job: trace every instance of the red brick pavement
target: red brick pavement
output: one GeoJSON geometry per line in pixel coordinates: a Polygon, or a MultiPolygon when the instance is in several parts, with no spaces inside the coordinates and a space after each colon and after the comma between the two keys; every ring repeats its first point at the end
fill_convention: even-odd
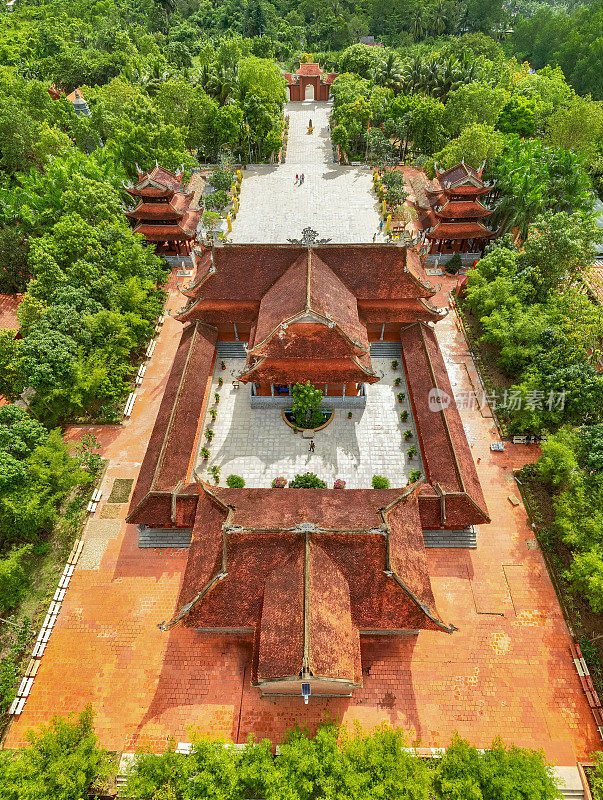
{"type": "MultiPolygon", "coordinates": [[[[455,729],[481,747],[488,747],[496,734],[517,745],[543,748],[552,762],[569,765],[600,746],[596,731],[569,653],[570,638],[539,550],[529,549],[526,542],[533,539],[523,505],[513,506],[508,495],[519,496],[511,470],[538,457],[537,448],[508,445],[505,453],[491,453],[490,442],[498,437],[492,421],[474,407],[461,411],[493,522],[479,530],[477,551],[428,550],[433,589],[440,614],[460,629],[451,636],[423,631],[418,638],[363,641],[364,685],[349,699],[315,700],[305,706],[300,698],[260,700],[258,691],[250,686],[251,641],[243,636],[206,636],[180,626],[165,634],[155,626],[174,611],[187,554],[181,551],[138,550],[135,528],[124,523],[126,505],[98,568],[76,570],[25,709],[9,731],[6,747],[22,745],[26,729],[48,720],[52,714],[78,710],[91,701],[97,712],[96,725],[102,744],[117,751],[145,745],[161,751],[170,737],[189,742],[192,730],[241,742],[250,734],[278,741],[288,727],[298,723],[314,728],[325,714],[369,727],[384,721],[408,730],[409,741],[426,746],[445,746],[455,729]]],[[[95,429],[110,464],[103,482],[106,498],[114,477],[136,477],[159,405],[179,335],[179,324],[167,319],[132,416],[124,426],[95,429]]],[[[466,365],[470,356],[453,314],[436,326],[455,392],[471,391],[466,365]]]]}

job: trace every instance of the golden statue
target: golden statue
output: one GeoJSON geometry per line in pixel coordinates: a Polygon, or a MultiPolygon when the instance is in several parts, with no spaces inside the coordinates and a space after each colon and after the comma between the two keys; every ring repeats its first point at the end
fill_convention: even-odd
{"type": "Polygon", "coordinates": [[[312,134],[313,132],[313,128],[312,121],[310,118],[308,126],[308,134],[312,134]]]}

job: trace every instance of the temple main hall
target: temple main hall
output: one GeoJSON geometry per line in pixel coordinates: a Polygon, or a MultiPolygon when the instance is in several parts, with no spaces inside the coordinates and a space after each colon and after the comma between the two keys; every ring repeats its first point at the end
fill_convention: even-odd
{"type": "MultiPolygon", "coordinates": [[[[434,329],[443,314],[430,302],[437,289],[428,282],[417,251],[394,245],[297,244],[227,245],[205,251],[192,282],[182,288],[186,303],[177,316],[184,328],[131,503],[127,521],[138,525],[142,537],[190,537],[188,559],[177,603],[170,618],[156,621],[164,631],[184,625],[202,636],[249,637],[253,654],[249,680],[262,696],[350,696],[363,684],[362,638],[417,637],[423,629],[453,636],[463,620],[442,619],[433,598],[423,531],[444,530],[452,534],[489,522],[488,512],[434,329]],[[389,342],[399,348],[420,454],[420,479],[397,474],[386,489],[373,489],[370,483],[354,489],[232,488],[210,480],[200,467],[201,432],[207,420],[213,378],[224,344],[235,344],[244,351],[235,382],[239,408],[254,407],[258,426],[272,407],[286,407],[293,384],[308,381],[324,390],[324,402],[347,419],[347,407],[361,416],[368,413],[367,397],[384,378],[383,359],[375,358],[375,348],[389,342]]],[[[235,430],[239,423],[236,413],[228,424],[235,430]]],[[[290,429],[288,442],[300,441],[290,429]]]]}

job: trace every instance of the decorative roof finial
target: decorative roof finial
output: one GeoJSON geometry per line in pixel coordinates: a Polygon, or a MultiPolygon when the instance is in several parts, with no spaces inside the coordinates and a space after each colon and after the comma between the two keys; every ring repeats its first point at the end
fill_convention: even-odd
{"type": "Polygon", "coordinates": [[[292,244],[306,246],[309,250],[315,245],[319,245],[326,244],[332,240],[329,238],[325,238],[319,239],[317,231],[308,226],[302,230],[302,239],[296,239],[288,238],[287,241],[292,244]]]}

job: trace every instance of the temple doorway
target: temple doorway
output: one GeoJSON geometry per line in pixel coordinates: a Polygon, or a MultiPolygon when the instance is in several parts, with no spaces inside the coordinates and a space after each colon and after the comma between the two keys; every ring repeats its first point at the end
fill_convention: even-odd
{"type": "Polygon", "coordinates": [[[305,88],[305,100],[315,100],[314,86],[312,83],[308,83],[305,88]]]}

